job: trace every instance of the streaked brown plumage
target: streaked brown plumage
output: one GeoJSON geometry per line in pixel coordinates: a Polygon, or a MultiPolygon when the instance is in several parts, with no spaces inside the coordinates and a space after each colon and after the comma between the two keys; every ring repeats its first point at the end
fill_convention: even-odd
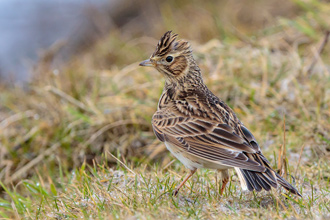
{"type": "Polygon", "coordinates": [[[176,35],[170,31],[165,33],[159,42],[155,51],[149,59],[139,64],[142,66],[148,66],[155,67],[166,78],[164,89],[159,101],[157,110],[152,119],[152,125],[157,138],[165,144],[171,153],[185,165],[191,171],[179,186],[174,192],[175,196],[179,190],[198,168],[210,168],[219,170],[222,174],[223,182],[221,191],[221,195],[229,179],[228,169],[234,168],[238,175],[243,189],[254,190],[259,191],[263,189],[269,191],[272,187],[276,188],[278,183],[291,192],[300,196],[299,192],[291,185],[271,168],[268,161],[263,155],[257,142],[252,134],[240,121],[235,114],[232,109],[210,91],[203,82],[200,70],[193,57],[191,48],[188,42],[184,40],[178,40],[176,35]]]}

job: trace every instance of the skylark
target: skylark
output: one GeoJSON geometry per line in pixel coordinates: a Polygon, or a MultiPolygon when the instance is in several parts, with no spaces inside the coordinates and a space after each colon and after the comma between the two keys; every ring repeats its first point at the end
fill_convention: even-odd
{"type": "Polygon", "coordinates": [[[223,183],[221,190],[222,194],[229,179],[228,169],[234,168],[238,175],[243,190],[258,191],[265,190],[269,191],[272,187],[276,188],[279,184],[292,193],[301,196],[296,189],[270,167],[269,162],[263,155],[259,146],[253,135],[240,121],[231,108],[211,92],[203,82],[201,71],[193,58],[191,46],[186,40],[177,40],[177,35],[169,31],[163,35],[150,59],[141,62],[139,66],[147,66],[156,68],[166,79],[164,89],[159,101],[157,110],[152,119],[152,124],[155,134],[160,141],[164,142],[168,150],[191,171],[184,179],[173,193],[175,195],[190,177],[195,173],[198,168],[206,168],[217,169],[221,174],[223,183]]]}

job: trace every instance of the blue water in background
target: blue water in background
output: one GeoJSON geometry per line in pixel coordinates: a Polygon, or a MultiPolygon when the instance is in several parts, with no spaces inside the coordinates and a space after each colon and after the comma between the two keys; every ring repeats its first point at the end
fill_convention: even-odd
{"type": "Polygon", "coordinates": [[[10,78],[20,82],[29,80],[29,74],[33,65],[38,59],[38,52],[42,48],[47,48],[58,40],[65,40],[76,33],[80,33],[80,31],[86,24],[86,9],[89,7],[94,7],[94,9],[101,9],[104,5],[109,3],[109,1],[103,0],[0,0],[0,75],[4,78],[10,78]]]}

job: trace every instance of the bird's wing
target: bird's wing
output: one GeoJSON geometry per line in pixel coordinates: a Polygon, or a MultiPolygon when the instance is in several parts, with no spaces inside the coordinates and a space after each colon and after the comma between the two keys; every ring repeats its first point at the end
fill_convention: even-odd
{"type": "MultiPolygon", "coordinates": [[[[179,116],[167,110],[160,110],[155,113],[152,119],[152,123],[154,131],[159,140],[169,142],[188,153],[205,160],[229,166],[252,170],[261,172],[265,171],[266,167],[255,158],[257,151],[249,142],[255,140],[252,135],[246,135],[246,138],[236,134],[233,128],[226,124],[220,124],[214,121],[203,118],[192,117],[183,115],[179,116]]],[[[250,134],[246,128],[243,128],[243,133],[250,134]]]]}

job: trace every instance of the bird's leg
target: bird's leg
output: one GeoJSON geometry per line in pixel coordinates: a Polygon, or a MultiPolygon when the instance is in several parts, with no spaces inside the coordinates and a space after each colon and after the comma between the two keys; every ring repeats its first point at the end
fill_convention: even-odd
{"type": "Polygon", "coordinates": [[[178,193],[180,189],[191,176],[195,173],[197,169],[195,168],[194,170],[190,170],[190,174],[189,172],[184,179],[177,188],[173,191],[172,195],[176,196],[178,193]]]}
{"type": "Polygon", "coordinates": [[[226,185],[229,181],[229,178],[224,179],[222,181],[222,185],[220,193],[221,197],[222,196],[225,189],[226,185]]]}
{"type": "Polygon", "coordinates": [[[226,185],[229,181],[229,174],[228,170],[220,170],[222,181],[222,185],[220,193],[221,197],[222,196],[225,189],[226,185]]]}

